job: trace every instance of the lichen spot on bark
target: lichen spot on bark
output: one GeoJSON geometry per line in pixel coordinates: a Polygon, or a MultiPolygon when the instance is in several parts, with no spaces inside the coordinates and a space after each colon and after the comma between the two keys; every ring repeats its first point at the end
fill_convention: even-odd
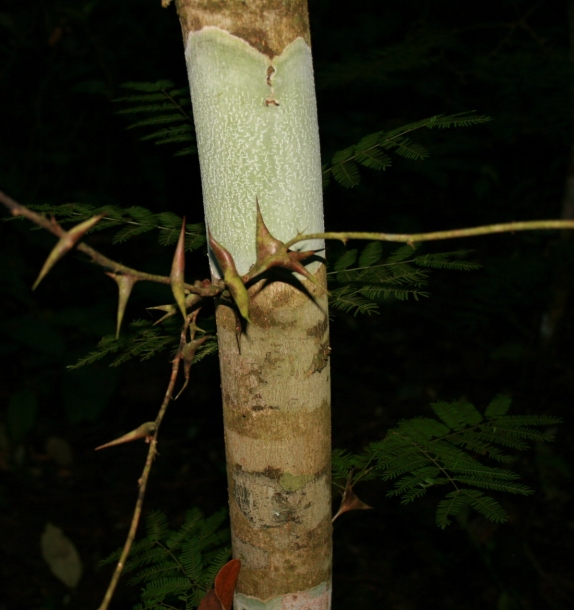
{"type": "Polygon", "coordinates": [[[307,483],[313,479],[314,475],[305,474],[299,475],[295,475],[286,471],[279,480],[280,485],[285,491],[292,492],[296,491],[305,487],[307,483]]]}

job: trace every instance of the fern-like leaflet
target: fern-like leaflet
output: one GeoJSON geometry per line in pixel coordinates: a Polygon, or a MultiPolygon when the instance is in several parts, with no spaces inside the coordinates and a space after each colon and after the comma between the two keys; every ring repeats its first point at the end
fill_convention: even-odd
{"type": "Polygon", "coordinates": [[[331,177],[346,188],[355,187],[360,181],[359,165],[365,167],[377,170],[383,170],[392,165],[392,159],[389,153],[393,153],[404,158],[414,160],[422,160],[428,157],[429,153],[422,145],[412,141],[406,134],[425,128],[430,129],[436,128],[465,127],[490,121],[490,117],[477,115],[473,112],[464,112],[446,116],[437,115],[388,131],[380,131],[366,136],[356,144],[334,154],[329,164],[323,166],[323,180],[324,186],[328,185],[331,177]]]}
{"type": "Polygon", "coordinates": [[[191,106],[189,87],[178,88],[170,80],[161,80],[154,83],[148,82],[130,82],[122,84],[121,87],[136,93],[113,100],[122,103],[127,106],[116,114],[133,116],[138,115],[144,117],[130,124],[126,129],[143,128],[148,132],[139,138],[143,141],[151,139],[156,145],[185,143],[189,145],[174,152],[174,156],[181,156],[196,153],[193,120],[187,109],[191,106]]]}
{"type": "MultiPolygon", "coordinates": [[[[158,243],[163,246],[168,246],[176,243],[181,228],[182,218],[171,212],[154,213],[148,209],[141,206],[133,206],[126,208],[110,205],[99,207],[88,204],[78,203],[67,203],[62,205],[40,204],[28,206],[35,211],[54,216],[62,226],[80,223],[95,215],[103,214],[102,220],[91,229],[89,233],[98,231],[120,227],[112,239],[112,243],[122,243],[135,236],[158,229],[158,243]]],[[[191,251],[201,247],[206,243],[204,223],[188,224],[186,228],[185,249],[191,251]]]]}
{"type": "MultiPolygon", "coordinates": [[[[160,511],[150,512],[146,522],[146,536],[134,544],[129,558],[123,571],[134,574],[127,583],[131,585],[141,585],[141,602],[134,606],[134,610],[142,610],[146,608],[176,608],[182,610],[191,610],[198,607],[201,600],[212,585],[216,575],[229,558],[229,530],[222,525],[226,518],[226,511],[221,510],[206,519],[198,509],[190,509],[186,513],[184,522],[178,530],[169,529],[166,515],[160,511]]],[[[121,548],[102,561],[101,565],[109,564],[118,559],[121,553],[121,548]]]]}
{"type": "MultiPolygon", "coordinates": [[[[110,366],[115,367],[123,364],[134,358],[144,361],[168,349],[173,349],[178,345],[179,339],[177,329],[177,323],[173,321],[163,328],[155,327],[151,321],[143,320],[135,320],[128,325],[132,331],[117,338],[113,335],[104,336],[98,343],[95,349],[79,359],[75,364],[68,366],[69,369],[76,369],[110,356],[115,355],[114,359],[110,362],[110,366]]],[[[212,338],[199,347],[196,352],[193,361],[195,365],[204,357],[217,352],[217,341],[212,338]]]]}
{"type": "Polygon", "coordinates": [[[429,269],[474,270],[480,268],[479,264],[463,260],[469,251],[461,251],[415,256],[416,247],[408,245],[401,246],[385,257],[382,242],[370,242],[360,252],[356,249],[347,250],[333,262],[328,273],[331,295],[330,305],[346,313],[377,313],[380,300],[391,298],[405,300],[411,296],[417,300],[421,297],[426,297],[430,294],[422,289],[428,282],[429,269]]]}
{"type": "Polygon", "coordinates": [[[333,475],[335,479],[346,479],[350,474],[352,485],[367,479],[395,480],[394,487],[386,496],[400,496],[403,503],[408,503],[425,494],[430,487],[445,486],[450,489],[438,504],[435,522],[443,529],[467,505],[494,522],[505,522],[508,516],[498,500],[483,491],[527,495],[534,492],[519,481],[519,475],[505,467],[494,466],[491,462],[508,463],[514,458],[511,454],[502,451],[501,447],[515,451],[525,450],[533,442],[553,440],[551,434],[539,428],[557,425],[561,419],[549,416],[507,415],[511,399],[497,395],[482,414],[468,401],[440,402],[431,405],[436,418],[419,417],[402,421],[382,439],[368,445],[360,455],[337,450],[333,454],[333,475]]]}

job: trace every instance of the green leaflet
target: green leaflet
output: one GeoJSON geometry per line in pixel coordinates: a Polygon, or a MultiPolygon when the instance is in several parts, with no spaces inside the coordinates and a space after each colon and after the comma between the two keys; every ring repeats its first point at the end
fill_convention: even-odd
{"type": "MultiPolygon", "coordinates": [[[[69,203],[58,205],[42,204],[29,206],[33,210],[46,214],[53,215],[64,227],[68,223],[77,223],[99,214],[104,214],[102,220],[89,232],[118,228],[113,238],[112,243],[122,243],[135,236],[154,230],[158,230],[158,243],[163,246],[168,246],[176,243],[181,228],[182,218],[171,212],[154,213],[150,210],[141,206],[132,206],[128,208],[123,208],[109,205],[101,207],[79,203],[69,203]]],[[[189,251],[195,250],[206,244],[204,223],[186,223],[186,230],[185,249],[189,251]]]]}
{"type": "MultiPolygon", "coordinates": [[[[147,516],[145,537],[134,544],[124,572],[134,574],[127,583],[131,585],[137,585],[140,590],[141,602],[134,606],[134,610],[146,608],[165,607],[189,610],[196,608],[203,597],[212,585],[216,575],[229,558],[229,531],[224,525],[228,515],[224,509],[207,518],[196,508],[186,511],[185,521],[178,530],[169,529],[166,515],[160,511],[153,511],[147,516]]],[[[100,565],[107,565],[120,558],[121,548],[102,561],[100,565]]]]}
{"type": "Polygon", "coordinates": [[[503,463],[511,461],[513,456],[507,450],[514,452],[526,449],[534,442],[550,441],[553,437],[543,428],[561,423],[559,418],[548,416],[506,415],[511,400],[504,396],[496,396],[482,414],[469,401],[440,402],[430,405],[437,418],[419,417],[402,421],[382,439],[371,443],[359,455],[337,450],[333,452],[333,479],[346,479],[350,475],[353,486],[361,480],[376,479],[395,482],[386,495],[400,497],[402,503],[409,503],[425,494],[432,487],[444,487],[446,491],[437,506],[436,523],[441,528],[447,527],[464,506],[468,506],[494,522],[504,522],[507,518],[506,513],[497,499],[490,493],[532,494],[532,490],[519,481],[519,475],[508,468],[491,465],[491,459],[503,463]]]}
{"type": "Polygon", "coordinates": [[[378,313],[379,303],[383,300],[392,298],[403,301],[411,297],[416,299],[428,297],[429,293],[425,289],[431,269],[472,270],[480,268],[479,264],[462,259],[470,253],[464,250],[435,254],[415,255],[416,247],[409,245],[402,245],[385,254],[382,242],[367,243],[360,252],[356,249],[346,250],[333,261],[329,261],[328,281],[331,295],[330,306],[343,312],[355,315],[359,313],[378,313]]]}
{"type": "Polygon", "coordinates": [[[130,123],[126,129],[143,129],[144,133],[139,139],[153,141],[156,145],[171,144],[188,144],[176,151],[173,156],[179,156],[196,153],[194,128],[190,108],[191,104],[189,91],[188,87],[178,88],[171,81],[164,80],[153,82],[130,82],[122,84],[122,88],[136,93],[115,99],[114,102],[121,103],[124,107],[116,113],[137,119],[130,123]],[[161,129],[156,128],[161,125],[161,129]]]}
{"type": "Polygon", "coordinates": [[[430,129],[436,128],[465,127],[485,123],[492,120],[488,117],[479,115],[471,111],[446,116],[438,115],[388,131],[381,131],[365,136],[356,144],[335,153],[331,159],[331,163],[323,166],[323,178],[324,186],[328,185],[331,177],[344,187],[351,188],[360,183],[360,175],[359,166],[365,167],[377,170],[383,170],[392,165],[392,159],[388,152],[412,160],[423,160],[429,156],[429,152],[421,145],[411,140],[406,134],[425,128],[430,129]]]}

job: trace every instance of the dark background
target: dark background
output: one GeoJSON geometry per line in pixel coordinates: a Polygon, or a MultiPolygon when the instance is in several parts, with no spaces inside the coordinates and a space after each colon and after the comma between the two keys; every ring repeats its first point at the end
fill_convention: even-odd
{"type": "MultiPolygon", "coordinates": [[[[386,302],[374,317],[335,316],[332,323],[333,446],[358,450],[404,417],[430,413],[430,401],[467,398],[482,409],[497,392],[512,395],[515,413],[546,413],[564,417],[553,445],[540,446],[519,456],[513,466],[537,492],[529,498],[500,498],[509,514],[508,524],[496,526],[475,515],[440,532],[434,525],[435,494],[406,507],[384,497],[388,487],[370,483],[355,490],[376,510],[346,514],[335,523],[335,608],[446,609],[564,609],[574,607],[571,407],[574,379],[572,316],[572,240],[550,232],[494,236],[426,246],[427,252],[469,248],[484,268],[476,272],[434,272],[430,281],[431,298],[418,302],[386,302]],[[541,333],[544,320],[553,320],[549,333],[541,333]]],[[[436,114],[476,110],[495,119],[489,124],[463,129],[420,133],[415,137],[432,151],[425,162],[399,160],[383,174],[362,170],[362,183],[351,191],[332,184],[325,192],[326,227],[332,230],[426,231],[516,220],[559,217],[569,213],[566,185],[572,170],[573,3],[556,0],[481,3],[309,0],[324,162],[368,134],[436,114]]],[[[111,572],[95,564],[124,542],[146,449],[142,442],[95,453],[92,448],[155,417],[169,374],[169,354],[114,369],[104,362],[70,373],[65,369],[115,328],[115,285],[75,253],[60,262],[34,294],[29,290],[54,239],[22,221],[0,225],[0,610],[96,608],[111,572]],[[40,553],[39,538],[48,521],[62,528],[77,546],[85,569],[79,588],[71,593],[51,574],[40,553]]],[[[0,10],[0,189],[24,204],[75,202],[147,207],[156,212],[171,210],[199,223],[203,215],[197,158],[173,158],[173,149],[140,142],[113,105],[123,82],[169,79],[185,87],[186,77],[179,25],[174,11],[156,2],[95,0],[5,1],[0,10]]],[[[185,509],[197,505],[208,514],[227,502],[217,361],[210,357],[192,369],[192,387],[169,410],[147,496],[146,509],[160,508],[178,525],[185,509]]],[[[96,248],[136,268],[168,273],[172,250],[160,247],[151,233],[113,247],[105,231],[87,239],[96,248]]],[[[125,319],[146,318],[145,306],[171,301],[167,290],[137,286],[125,319]]],[[[187,274],[203,279],[208,272],[203,252],[188,258],[187,274]]],[[[121,587],[114,608],[131,608],[135,591],[121,587]]]]}

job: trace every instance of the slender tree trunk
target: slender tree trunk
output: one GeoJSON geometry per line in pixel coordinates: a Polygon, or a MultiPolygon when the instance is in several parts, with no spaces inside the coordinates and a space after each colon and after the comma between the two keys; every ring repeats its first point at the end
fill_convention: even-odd
{"type": "MultiPolygon", "coordinates": [[[[308,280],[292,278],[290,282],[259,283],[250,289],[251,323],[238,335],[235,313],[224,304],[217,311],[233,556],[243,561],[235,601],[235,610],[323,610],[330,607],[331,589],[330,415],[328,323],[326,295],[308,280]]],[[[300,232],[322,231],[323,224],[320,157],[306,0],[252,0],[248,1],[176,0],[184,37],[201,169],[206,222],[214,238],[233,255],[239,274],[244,274],[255,261],[256,197],[269,231],[284,242],[300,232]]],[[[326,285],[323,265],[308,267],[322,285],[326,285]]],[[[322,248],[322,243],[309,243],[302,248],[322,248]]],[[[219,275],[212,258],[212,273],[219,275]]]]}

